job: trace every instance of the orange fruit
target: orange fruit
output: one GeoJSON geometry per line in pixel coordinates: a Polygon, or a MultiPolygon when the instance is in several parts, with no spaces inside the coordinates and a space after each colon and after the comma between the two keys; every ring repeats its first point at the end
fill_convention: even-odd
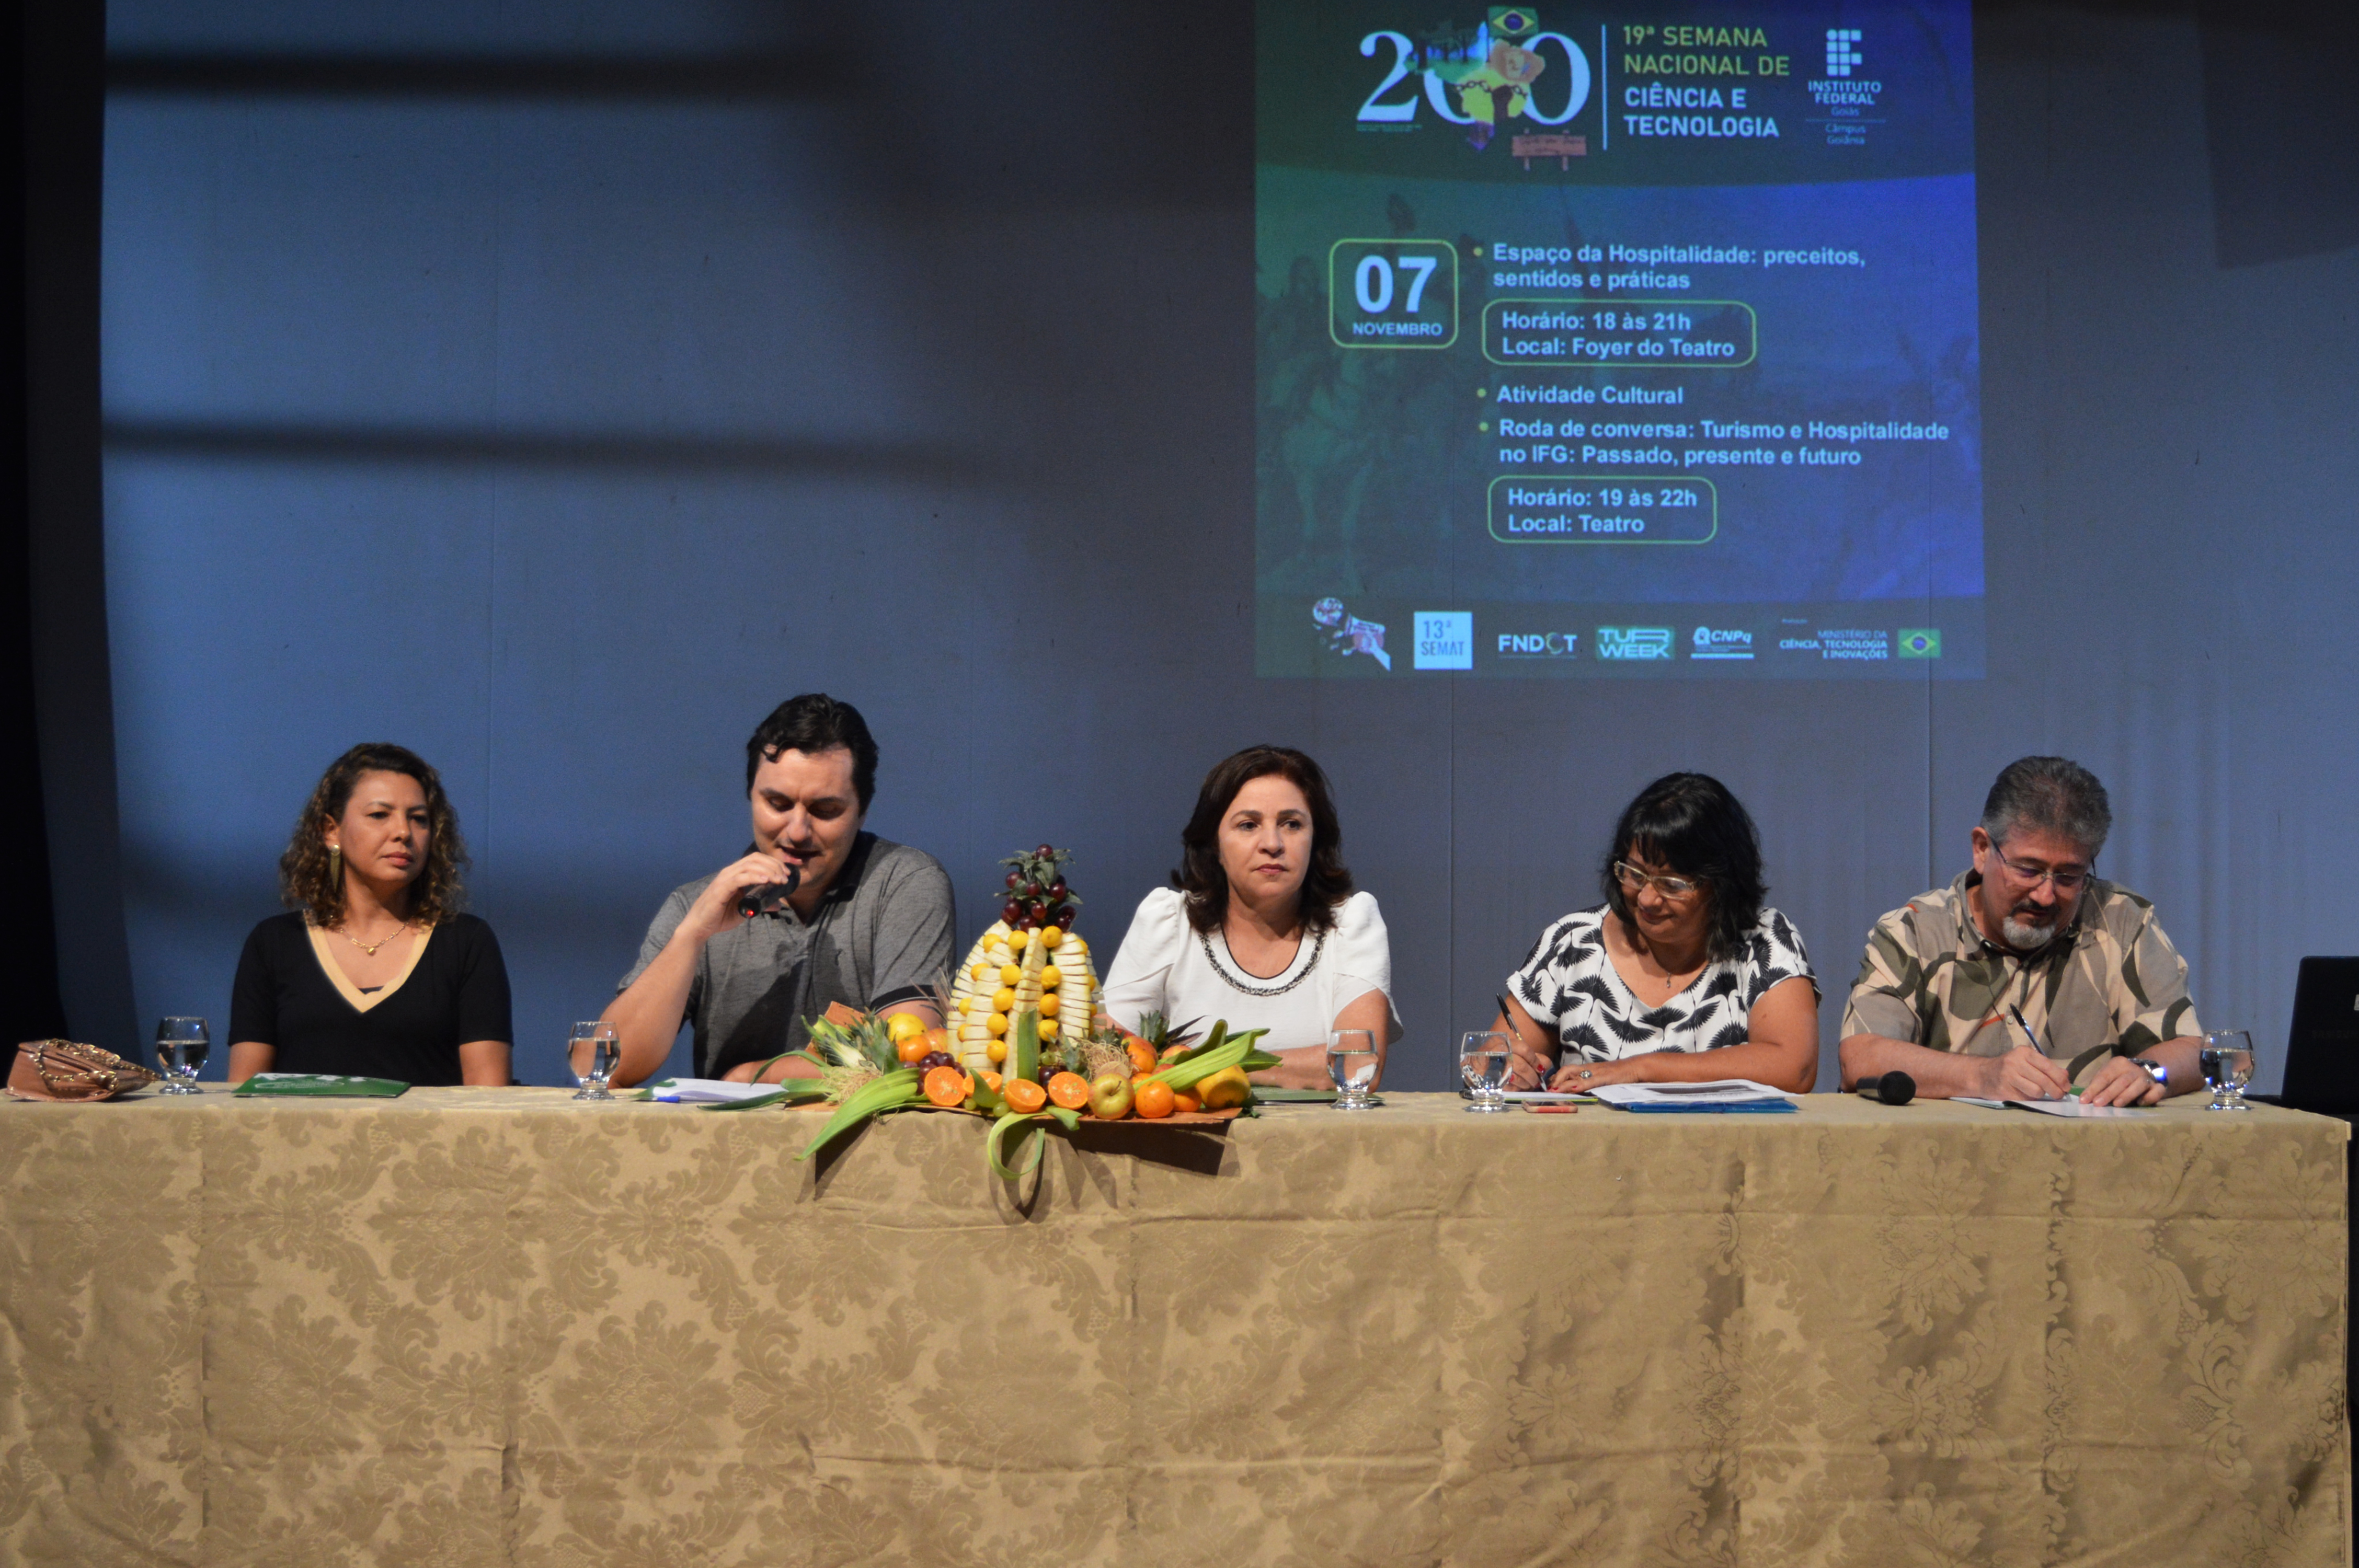
{"type": "Polygon", "coordinates": [[[926,1098],[937,1107],[952,1108],[962,1104],[970,1092],[969,1081],[960,1068],[946,1065],[938,1065],[928,1072],[922,1082],[922,1089],[926,1098]]]}
{"type": "Polygon", "coordinates": [[[1181,1044],[1173,1044],[1166,1047],[1158,1059],[1163,1065],[1169,1065],[1176,1060],[1188,1047],[1181,1044]]]}
{"type": "Polygon", "coordinates": [[[1139,1084],[1135,1093],[1134,1111],[1142,1119],[1158,1119],[1169,1116],[1175,1108],[1176,1097],[1169,1083],[1149,1079],[1139,1084]]]}
{"type": "Polygon", "coordinates": [[[1010,1110],[1028,1114],[1040,1110],[1048,1101],[1048,1094],[1038,1083],[1027,1079],[1016,1078],[1006,1082],[1003,1091],[1010,1110]]]}
{"type": "Polygon", "coordinates": [[[1145,1040],[1134,1037],[1125,1044],[1130,1065],[1136,1075],[1154,1072],[1158,1065],[1155,1051],[1145,1040]]]}
{"type": "Polygon", "coordinates": [[[1074,1073],[1061,1071],[1052,1076],[1046,1087],[1047,1098],[1060,1107],[1070,1109],[1082,1109],[1089,1104],[1091,1089],[1088,1080],[1074,1073]]]}
{"type": "Polygon", "coordinates": [[[906,1036],[897,1043],[897,1053],[899,1061],[905,1065],[914,1064],[935,1049],[923,1035],[906,1036]]]}
{"type": "Polygon", "coordinates": [[[980,1076],[982,1082],[995,1093],[1001,1091],[1003,1087],[1002,1074],[993,1071],[985,1070],[980,1076]]]}
{"type": "Polygon", "coordinates": [[[1178,1092],[1174,1096],[1174,1111],[1195,1113],[1201,1109],[1201,1103],[1199,1098],[1192,1093],[1178,1092]]]}

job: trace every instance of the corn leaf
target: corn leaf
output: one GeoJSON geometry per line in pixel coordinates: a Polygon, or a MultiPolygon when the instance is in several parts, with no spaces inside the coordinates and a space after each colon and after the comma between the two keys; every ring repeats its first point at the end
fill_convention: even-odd
{"type": "Polygon", "coordinates": [[[858,1127],[877,1114],[908,1106],[923,1098],[916,1067],[897,1067],[869,1081],[845,1098],[833,1117],[797,1159],[808,1159],[842,1132],[858,1127]]]}
{"type": "Polygon", "coordinates": [[[1224,1036],[1224,1026],[1216,1022],[1212,1035],[1222,1043],[1188,1054],[1151,1076],[1154,1079],[1168,1083],[1176,1091],[1184,1090],[1228,1067],[1241,1065],[1252,1052],[1253,1043],[1267,1031],[1255,1030],[1224,1036]]]}
{"type": "Polygon", "coordinates": [[[829,1064],[807,1046],[799,1050],[773,1056],[761,1064],[755,1076],[755,1081],[759,1081],[762,1076],[779,1062],[790,1059],[799,1059],[810,1063],[813,1066],[823,1067],[829,1064]]]}
{"type": "Polygon", "coordinates": [[[986,1143],[986,1157],[992,1173],[1012,1183],[1038,1167],[1045,1149],[1045,1136],[1036,1136],[1039,1131],[1037,1124],[1044,1118],[1040,1113],[1028,1114],[1010,1112],[996,1119],[986,1143]],[[1031,1142],[1029,1158],[1021,1167],[1010,1166],[1006,1157],[1011,1133],[1019,1144],[1027,1140],[1031,1142]]]}
{"type": "Polygon", "coordinates": [[[1027,1078],[1037,1078],[1039,1050],[1038,1020],[1037,1012],[1026,1010],[1016,1017],[1008,1034],[1009,1047],[1006,1066],[1012,1076],[1027,1078]]]}
{"type": "Polygon", "coordinates": [[[1169,1065],[1177,1066],[1220,1048],[1229,1040],[1225,1020],[1215,1022],[1203,1041],[1180,1052],[1169,1065]]]}
{"type": "Polygon", "coordinates": [[[979,1074],[971,1074],[970,1077],[974,1087],[969,1100],[973,1108],[985,1114],[996,1116],[1006,1109],[1006,1104],[1002,1091],[993,1089],[987,1081],[979,1074]]]}

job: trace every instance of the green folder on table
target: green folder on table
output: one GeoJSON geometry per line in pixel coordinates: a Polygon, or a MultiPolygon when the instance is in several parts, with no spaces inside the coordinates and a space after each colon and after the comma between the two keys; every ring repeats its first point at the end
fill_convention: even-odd
{"type": "Polygon", "coordinates": [[[239,1086],[234,1093],[242,1097],[356,1098],[397,1098],[411,1087],[403,1082],[381,1078],[327,1075],[271,1073],[256,1073],[239,1086]]]}

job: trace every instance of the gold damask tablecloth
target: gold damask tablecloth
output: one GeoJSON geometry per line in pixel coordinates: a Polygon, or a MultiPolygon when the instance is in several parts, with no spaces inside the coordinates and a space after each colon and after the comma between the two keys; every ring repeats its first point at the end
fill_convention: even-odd
{"type": "Polygon", "coordinates": [[[1407,1095],[1360,1117],[1294,1106],[1216,1133],[1114,1129],[1052,1144],[1028,1211],[984,1171],[977,1121],[941,1114],[889,1118],[821,1168],[795,1162],[816,1114],[572,1105],[558,1091],[441,1090],[384,1102],[187,1100],[0,1107],[0,1563],[82,1564],[1103,1563],[2334,1564],[2349,1561],[2343,1124],[2277,1110],[2086,1123],[1929,1103],[1894,1110],[1826,1095],[1795,1117],[1467,1116],[1454,1098],[1407,1095]]]}

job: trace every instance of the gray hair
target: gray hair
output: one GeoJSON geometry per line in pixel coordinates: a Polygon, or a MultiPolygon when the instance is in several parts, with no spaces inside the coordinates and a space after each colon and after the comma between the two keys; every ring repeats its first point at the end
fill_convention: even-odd
{"type": "Polygon", "coordinates": [[[2013,762],[2000,773],[1986,797],[1980,825],[1994,843],[2003,844],[2017,828],[2027,827],[2055,834],[2075,844],[2093,861],[2109,835],[2112,819],[2106,790],[2093,773],[2074,762],[2056,756],[2030,756],[2013,762]]]}

